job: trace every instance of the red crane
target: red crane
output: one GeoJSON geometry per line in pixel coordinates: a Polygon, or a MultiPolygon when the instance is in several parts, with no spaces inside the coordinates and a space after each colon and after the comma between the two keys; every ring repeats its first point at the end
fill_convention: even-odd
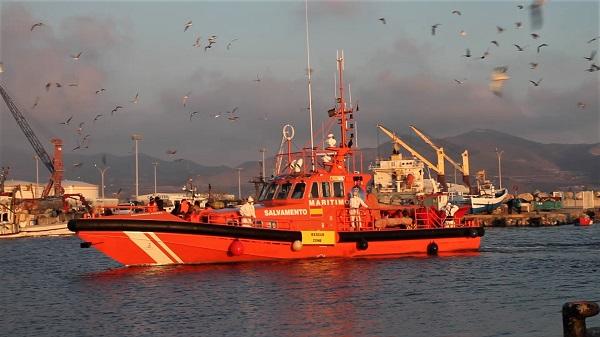
{"type": "Polygon", "coordinates": [[[57,138],[50,139],[54,146],[54,159],[51,159],[44,147],[35,134],[27,121],[17,106],[13,101],[4,88],[0,84],[0,92],[6,104],[19,126],[34,149],[36,153],[51,174],[49,181],[42,194],[42,199],[48,196],[51,189],[54,187],[54,196],[61,196],[64,194],[64,190],[61,184],[63,176],[64,168],[62,157],[62,140],[57,138]]]}

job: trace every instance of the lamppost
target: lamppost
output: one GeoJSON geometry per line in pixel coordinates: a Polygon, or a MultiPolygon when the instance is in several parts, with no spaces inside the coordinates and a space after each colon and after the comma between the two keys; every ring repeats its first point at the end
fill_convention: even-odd
{"type": "Polygon", "coordinates": [[[502,181],[501,162],[501,157],[504,151],[497,148],[496,148],[495,152],[496,152],[498,160],[498,164],[499,180],[499,188],[502,189],[502,181]]]}
{"type": "Polygon", "coordinates": [[[135,146],[135,191],[136,199],[138,198],[139,194],[139,185],[138,164],[138,141],[143,139],[141,134],[133,134],[132,137],[133,142],[134,140],[135,146]]]}
{"type": "Polygon", "coordinates": [[[240,200],[242,199],[241,192],[241,172],[242,168],[236,168],[236,169],[238,172],[238,199],[240,200]]]}
{"type": "Polygon", "coordinates": [[[94,163],[94,167],[96,167],[100,173],[101,175],[101,197],[104,202],[105,195],[104,194],[105,183],[104,185],[104,176],[105,172],[111,167],[103,167],[102,169],[95,164],[94,163]]]}
{"type": "Polygon", "coordinates": [[[157,193],[157,167],[159,163],[158,162],[154,162],[153,164],[154,168],[154,195],[158,194],[157,193]]]}
{"type": "Polygon", "coordinates": [[[265,154],[266,150],[265,148],[261,148],[260,151],[262,154],[262,167],[261,176],[264,181],[265,178],[265,154]]]}
{"type": "Polygon", "coordinates": [[[37,192],[39,188],[39,157],[36,155],[34,155],[34,157],[36,164],[36,185],[34,194],[34,198],[36,198],[37,192]]]}

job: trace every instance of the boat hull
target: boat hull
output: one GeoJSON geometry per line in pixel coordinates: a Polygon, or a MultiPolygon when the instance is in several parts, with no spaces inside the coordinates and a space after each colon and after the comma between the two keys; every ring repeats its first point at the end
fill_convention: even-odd
{"type": "Polygon", "coordinates": [[[400,255],[404,254],[421,255],[440,253],[474,252],[478,250],[484,231],[482,227],[446,228],[432,229],[335,232],[335,241],[330,244],[318,245],[306,244],[298,245],[302,240],[302,232],[208,224],[194,224],[187,222],[157,221],[132,221],[112,219],[108,221],[104,220],[73,221],[69,223],[69,228],[77,233],[84,242],[82,246],[95,248],[124,265],[152,265],[218,263],[267,260],[300,259],[326,257],[359,257],[400,255]],[[431,252],[433,245],[436,251],[431,252]]]}

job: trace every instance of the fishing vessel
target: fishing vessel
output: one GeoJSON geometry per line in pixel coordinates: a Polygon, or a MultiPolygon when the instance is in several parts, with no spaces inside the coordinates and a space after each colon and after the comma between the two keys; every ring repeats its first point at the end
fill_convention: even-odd
{"type": "Polygon", "coordinates": [[[354,116],[356,112],[345,100],[343,80],[343,54],[337,58],[339,86],[334,108],[329,111],[330,122],[339,124],[339,142],[330,134],[325,145],[321,148],[312,146],[295,152],[291,151],[294,129],[286,124],[283,135],[286,150],[276,156],[278,173],[263,188],[254,206],[255,215],[249,218],[241,215],[240,208],[230,208],[206,211],[198,222],[160,211],[108,216],[71,220],[67,227],[82,239],[81,247],[92,247],[124,265],[146,265],[216,263],[267,260],[337,257],[344,258],[383,256],[440,254],[477,251],[485,229],[477,224],[464,222],[462,215],[467,211],[447,212],[444,208],[448,196],[439,193],[424,196],[415,203],[406,205],[380,204],[376,196],[367,189],[373,178],[371,174],[349,169],[358,150],[354,143],[354,116]]]}
{"type": "Polygon", "coordinates": [[[497,189],[491,181],[486,178],[484,170],[480,170],[477,174],[476,178],[477,186],[477,194],[468,194],[456,193],[451,196],[451,201],[458,204],[465,204],[470,205],[472,214],[492,213],[496,209],[502,205],[508,195],[508,190],[505,188],[497,189]]]}

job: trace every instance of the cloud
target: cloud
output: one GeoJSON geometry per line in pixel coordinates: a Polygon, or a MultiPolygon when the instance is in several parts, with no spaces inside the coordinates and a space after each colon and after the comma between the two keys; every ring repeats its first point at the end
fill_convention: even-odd
{"type": "MultiPolygon", "coordinates": [[[[106,54],[116,48],[124,47],[129,39],[120,30],[122,25],[112,19],[88,16],[66,18],[63,22],[48,22],[36,17],[23,3],[3,3],[1,16],[2,52],[1,57],[6,69],[2,76],[7,90],[37,132],[43,143],[50,138],[58,136],[69,139],[74,130],[59,127],[59,123],[74,115],[74,124],[78,124],[89,109],[97,105],[98,96],[94,92],[104,86],[107,78],[107,73],[101,61],[106,60],[106,54]],[[30,30],[31,24],[43,21],[43,26],[30,30]],[[70,55],[79,53],[83,52],[80,60],[73,60],[70,55]],[[37,99],[38,107],[31,108],[37,99]],[[51,83],[47,91],[46,83],[51,83]]],[[[2,129],[2,143],[22,132],[10,120],[2,129]]],[[[3,120],[12,119],[7,112],[2,116],[3,120]]],[[[7,110],[3,104],[2,110],[7,110]]]]}

